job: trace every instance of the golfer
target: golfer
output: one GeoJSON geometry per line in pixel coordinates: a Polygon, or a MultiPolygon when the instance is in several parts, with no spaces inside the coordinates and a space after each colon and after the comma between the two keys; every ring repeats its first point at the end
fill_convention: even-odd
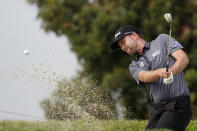
{"type": "Polygon", "coordinates": [[[191,119],[192,115],[189,93],[188,86],[185,80],[183,71],[189,63],[188,57],[183,50],[183,46],[171,36],[170,41],[170,44],[168,40],[170,36],[166,34],[161,34],[154,40],[150,42],[144,40],[140,31],[136,27],[129,25],[124,25],[117,30],[115,36],[115,41],[111,45],[111,49],[115,50],[119,48],[123,51],[130,55],[136,55],[136,59],[132,61],[129,67],[130,72],[133,77],[139,85],[145,84],[148,89],[150,98],[153,106],[149,109],[150,117],[146,129],[172,129],[176,131],[182,131],[186,128],[189,123],[191,119]],[[167,73],[166,69],[166,63],[168,48],[168,42],[170,47],[169,53],[170,57],[169,69],[167,73]],[[168,79],[170,76],[171,73],[174,80],[168,83],[164,83],[164,79],[168,79]]]}

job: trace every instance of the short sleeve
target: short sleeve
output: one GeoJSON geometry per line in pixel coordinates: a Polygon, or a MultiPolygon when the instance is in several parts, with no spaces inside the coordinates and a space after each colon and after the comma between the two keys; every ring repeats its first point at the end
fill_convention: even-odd
{"type": "Polygon", "coordinates": [[[168,36],[170,35],[165,34],[161,34],[161,36],[160,34],[158,38],[159,42],[157,43],[160,43],[162,49],[167,51],[168,47],[169,44],[170,46],[169,45],[170,48],[169,52],[170,54],[171,55],[176,51],[179,49],[184,49],[184,47],[176,40],[172,37],[168,36]]]}
{"type": "Polygon", "coordinates": [[[170,38],[170,52],[169,52],[171,56],[175,51],[177,51],[179,49],[184,49],[184,48],[178,41],[171,37],[170,38]]]}
{"type": "Polygon", "coordinates": [[[131,65],[130,63],[129,65],[129,69],[132,76],[136,81],[138,85],[140,85],[145,84],[143,82],[139,81],[138,76],[139,72],[144,69],[141,68],[143,67],[140,67],[137,63],[137,61],[132,61],[131,65]]]}

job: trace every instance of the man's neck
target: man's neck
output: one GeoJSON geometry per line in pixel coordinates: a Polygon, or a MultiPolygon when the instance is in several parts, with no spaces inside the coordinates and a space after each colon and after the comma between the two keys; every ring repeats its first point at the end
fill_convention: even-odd
{"type": "Polygon", "coordinates": [[[141,38],[140,38],[138,42],[139,47],[138,48],[138,54],[141,55],[142,55],[144,46],[145,46],[145,40],[141,38]]]}

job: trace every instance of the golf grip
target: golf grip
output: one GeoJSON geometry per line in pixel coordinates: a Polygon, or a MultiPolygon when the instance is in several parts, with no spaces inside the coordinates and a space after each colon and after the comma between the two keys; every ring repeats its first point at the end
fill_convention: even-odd
{"type": "Polygon", "coordinates": [[[168,72],[169,66],[167,63],[166,68],[166,72],[168,72]]]}

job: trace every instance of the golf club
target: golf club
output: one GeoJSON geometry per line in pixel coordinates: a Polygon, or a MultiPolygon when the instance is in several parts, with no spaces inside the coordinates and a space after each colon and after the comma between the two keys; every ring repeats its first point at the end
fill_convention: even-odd
{"type": "MultiPolygon", "coordinates": [[[[167,51],[166,64],[166,70],[168,73],[169,69],[169,58],[170,44],[171,33],[172,19],[172,15],[170,13],[166,13],[165,12],[164,17],[169,24],[170,26],[170,28],[168,40],[168,47],[167,51]]],[[[173,76],[172,72],[171,72],[169,77],[164,79],[164,83],[167,84],[169,84],[173,82],[173,76]]]]}
{"type": "Polygon", "coordinates": [[[170,36],[168,39],[168,46],[167,57],[166,66],[166,70],[168,73],[169,65],[169,57],[170,43],[171,33],[172,19],[172,15],[170,13],[166,13],[165,12],[164,17],[169,24],[170,26],[169,36],[170,36]]]}

